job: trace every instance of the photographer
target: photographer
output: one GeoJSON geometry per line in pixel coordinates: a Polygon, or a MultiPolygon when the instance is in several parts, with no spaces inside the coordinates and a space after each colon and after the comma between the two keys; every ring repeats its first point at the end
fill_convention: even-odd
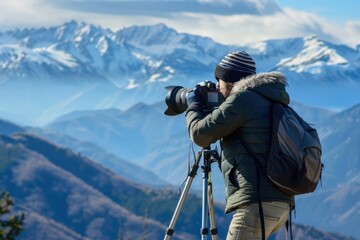
{"type": "Polygon", "coordinates": [[[287,83],[285,76],[278,72],[260,73],[256,75],[256,66],[251,56],[244,52],[234,52],[225,56],[215,68],[215,76],[218,82],[219,91],[224,96],[224,101],[219,107],[209,114],[205,114],[203,100],[196,88],[187,94],[188,108],[186,112],[186,120],[189,134],[193,142],[202,147],[208,147],[213,143],[220,139],[221,147],[221,170],[223,174],[226,188],[226,213],[234,212],[227,236],[227,240],[249,240],[262,239],[262,227],[259,206],[259,197],[261,200],[266,239],[287,221],[294,199],[280,192],[261,171],[258,171],[256,163],[244,146],[241,139],[246,142],[257,156],[265,162],[270,147],[271,133],[271,110],[272,102],[280,102],[284,104],[289,104],[289,96],[285,89],[287,83]],[[258,183],[256,174],[260,174],[258,183]]]}

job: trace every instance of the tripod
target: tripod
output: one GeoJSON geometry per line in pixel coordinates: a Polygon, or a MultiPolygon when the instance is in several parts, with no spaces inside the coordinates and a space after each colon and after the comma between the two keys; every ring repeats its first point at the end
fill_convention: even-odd
{"type": "Polygon", "coordinates": [[[206,240],[209,233],[208,224],[208,216],[210,216],[210,232],[212,236],[212,240],[217,240],[217,229],[215,224],[215,220],[213,202],[212,187],[212,183],[210,175],[211,169],[211,163],[219,161],[220,158],[217,150],[211,150],[209,146],[208,148],[204,148],[200,151],[199,151],[194,163],[187,177],[186,183],[175,210],[169,226],[166,231],[166,236],[165,234],[164,240],[169,240],[174,232],[174,228],[188,193],[193,180],[195,178],[199,165],[200,159],[203,158],[203,166],[201,166],[203,173],[203,178],[202,182],[203,186],[202,193],[202,221],[201,232],[200,230],[202,240],[206,240]]]}

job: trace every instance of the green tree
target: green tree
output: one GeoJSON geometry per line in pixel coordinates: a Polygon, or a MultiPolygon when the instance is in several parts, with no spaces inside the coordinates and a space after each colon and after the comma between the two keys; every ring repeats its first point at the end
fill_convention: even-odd
{"type": "Polygon", "coordinates": [[[24,218],[24,214],[9,216],[10,212],[10,209],[13,204],[13,201],[10,196],[8,192],[5,191],[0,194],[0,240],[14,240],[20,233],[23,229],[24,218]]]}

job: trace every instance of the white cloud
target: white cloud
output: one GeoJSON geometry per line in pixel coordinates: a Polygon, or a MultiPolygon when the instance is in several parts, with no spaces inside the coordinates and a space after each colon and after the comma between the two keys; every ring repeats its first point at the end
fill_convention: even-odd
{"type": "Polygon", "coordinates": [[[344,33],[341,33],[341,37],[343,38],[347,38],[349,43],[356,44],[360,44],[360,21],[348,21],[345,26],[344,33]]]}
{"type": "Polygon", "coordinates": [[[94,14],[89,14],[55,7],[52,1],[42,0],[13,0],[9,1],[0,1],[0,7],[1,11],[0,18],[0,31],[6,30],[14,28],[35,27],[44,27],[62,24],[67,21],[71,20],[75,20],[84,21],[90,20],[89,23],[93,22],[91,20],[91,16],[94,17],[94,14]]]}
{"type": "Polygon", "coordinates": [[[116,15],[86,12],[79,12],[57,7],[44,0],[11,0],[13,1],[0,2],[0,9],[6,9],[0,16],[0,29],[15,27],[34,27],[56,25],[61,24],[72,19],[79,20],[117,30],[129,25],[145,25],[154,24],[162,22],[176,29],[180,32],[190,33],[209,37],[219,42],[226,44],[239,44],[262,41],[267,39],[295,37],[313,35],[317,35],[322,38],[337,42],[352,43],[360,43],[360,22],[352,21],[347,22],[345,26],[327,19],[322,18],[315,14],[287,8],[282,11],[272,15],[252,15],[248,14],[236,15],[226,15],[187,13],[175,13],[168,17],[134,16],[136,15],[116,15]]]}
{"type": "Polygon", "coordinates": [[[227,6],[231,7],[233,3],[233,1],[229,0],[197,0],[201,3],[206,3],[215,4],[219,4],[217,3],[223,4],[227,6]]]}
{"type": "Polygon", "coordinates": [[[315,14],[286,8],[281,12],[271,15],[256,16],[252,15],[234,15],[228,16],[208,14],[203,14],[185,13],[177,16],[172,19],[167,20],[167,24],[177,29],[182,32],[186,32],[210,37],[220,42],[228,44],[234,44],[256,42],[268,39],[295,37],[301,37],[311,35],[317,35],[322,38],[337,43],[356,44],[360,44],[360,21],[350,21],[345,24],[335,22],[330,19],[323,18],[315,14]]]}
{"type": "Polygon", "coordinates": [[[32,19],[32,16],[34,11],[33,6],[36,1],[37,0],[24,0],[23,2],[16,0],[12,1],[1,1],[0,4],[0,9],[2,10],[0,16],[0,21],[1,27],[6,27],[16,25],[20,23],[24,22],[24,19],[32,19]]]}

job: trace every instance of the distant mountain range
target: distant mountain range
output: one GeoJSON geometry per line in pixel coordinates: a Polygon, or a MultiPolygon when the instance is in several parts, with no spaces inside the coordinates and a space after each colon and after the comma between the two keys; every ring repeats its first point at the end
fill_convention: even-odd
{"type": "Polygon", "coordinates": [[[303,209],[303,213],[298,215],[300,222],[306,222],[325,229],[332,229],[339,232],[351,232],[353,236],[360,236],[360,232],[353,223],[359,221],[360,217],[359,213],[360,209],[360,153],[359,149],[360,137],[360,130],[359,126],[360,118],[360,104],[359,104],[347,110],[336,114],[326,119],[319,124],[319,133],[322,140],[323,152],[323,160],[325,164],[322,188],[312,196],[298,198],[297,204],[299,208],[303,209]],[[331,208],[331,214],[328,213],[331,208]]]}
{"type": "MultiPolygon", "coordinates": [[[[0,129],[0,174],[0,182],[1,190],[7,189],[14,200],[15,206],[14,211],[25,213],[25,229],[17,239],[36,240],[40,239],[67,240],[94,239],[161,239],[178,200],[178,196],[170,189],[156,189],[152,187],[136,184],[104,168],[85,157],[73,152],[69,149],[54,144],[33,134],[18,132],[25,129],[14,129],[14,124],[4,121],[0,129]],[[12,135],[2,135],[6,132],[12,135]]],[[[199,237],[201,202],[199,198],[190,194],[187,199],[176,226],[173,239],[191,240],[199,237]]],[[[294,224],[293,232],[296,239],[321,240],[354,240],[356,239],[338,234],[330,233],[311,227],[294,224]]],[[[230,215],[224,217],[223,206],[216,203],[215,207],[217,226],[219,230],[219,239],[224,239],[230,219],[230,215]]],[[[271,237],[271,240],[281,240],[285,239],[284,229],[271,237]]]]}
{"type": "Polygon", "coordinates": [[[288,76],[290,84],[289,90],[295,100],[311,105],[339,107],[343,108],[356,104],[359,100],[357,94],[360,88],[360,47],[353,48],[345,45],[336,45],[313,36],[278,40],[270,40],[249,45],[228,46],[217,43],[208,38],[178,32],[162,24],[150,26],[134,26],[122,29],[116,32],[86,23],[71,21],[62,25],[49,28],[27,29],[18,29],[0,33],[0,96],[8,101],[0,105],[0,113],[2,117],[26,125],[25,118],[36,124],[44,124],[63,114],[77,110],[119,108],[123,110],[139,102],[154,103],[164,99],[166,92],[163,87],[170,85],[178,85],[191,88],[195,83],[206,79],[214,80],[213,69],[226,53],[236,50],[245,50],[251,54],[256,62],[258,72],[274,70],[282,71],[288,76]]]}
{"type": "MultiPolygon", "coordinates": [[[[69,81],[80,83],[84,81],[90,82],[95,80],[106,82],[105,78],[122,88],[136,87],[125,80],[134,80],[134,84],[141,86],[145,83],[168,81],[183,76],[189,76],[213,77],[212,73],[215,65],[229,51],[243,48],[251,53],[257,64],[258,71],[280,70],[292,73],[301,73],[311,77],[310,82],[319,81],[331,83],[338,82],[359,82],[359,47],[353,48],[343,45],[336,45],[319,39],[315,36],[277,40],[273,40],[241,46],[226,46],[215,42],[211,39],[184,33],[179,33],[163,24],[151,26],[136,26],[125,28],[116,32],[86,23],[72,21],[56,27],[33,29],[21,29],[0,33],[1,80],[26,79],[30,78],[48,81],[57,78],[64,82],[69,81]]],[[[297,78],[289,77],[291,81],[305,81],[297,78]]]]}
{"type": "Polygon", "coordinates": [[[80,141],[67,135],[65,135],[58,133],[55,134],[49,131],[44,131],[43,129],[37,128],[21,127],[12,123],[0,119],[0,134],[9,135],[14,133],[23,132],[31,132],[46,139],[50,140],[54,142],[60,146],[66,147],[95,160],[95,161],[108,168],[120,175],[130,179],[138,183],[148,184],[151,179],[151,185],[154,186],[164,187],[170,185],[165,180],[160,178],[152,172],[138,165],[132,163],[128,161],[122,159],[117,156],[106,151],[92,142],[88,141],[80,141]]]}
{"type": "MultiPolygon", "coordinates": [[[[125,111],[114,109],[87,111],[77,111],[60,117],[45,127],[47,131],[57,133],[53,135],[64,134],[82,141],[90,141],[102,147],[107,151],[131,161],[135,163],[138,162],[155,172],[161,175],[171,183],[174,177],[179,178],[184,175],[186,164],[179,168],[179,163],[186,162],[188,151],[190,141],[188,137],[184,116],[182,115],[170,117],[163,114],[165,107],[165,102],[159,102],[152,105],[140,103],[125,111]],[[177,166],[173,170],[172,166],[177,166]]],[[[325,109],[309,107],[295,102],[291,104],[310,123],[317,124],[334,115],[336,113],[325,109]]]]}

